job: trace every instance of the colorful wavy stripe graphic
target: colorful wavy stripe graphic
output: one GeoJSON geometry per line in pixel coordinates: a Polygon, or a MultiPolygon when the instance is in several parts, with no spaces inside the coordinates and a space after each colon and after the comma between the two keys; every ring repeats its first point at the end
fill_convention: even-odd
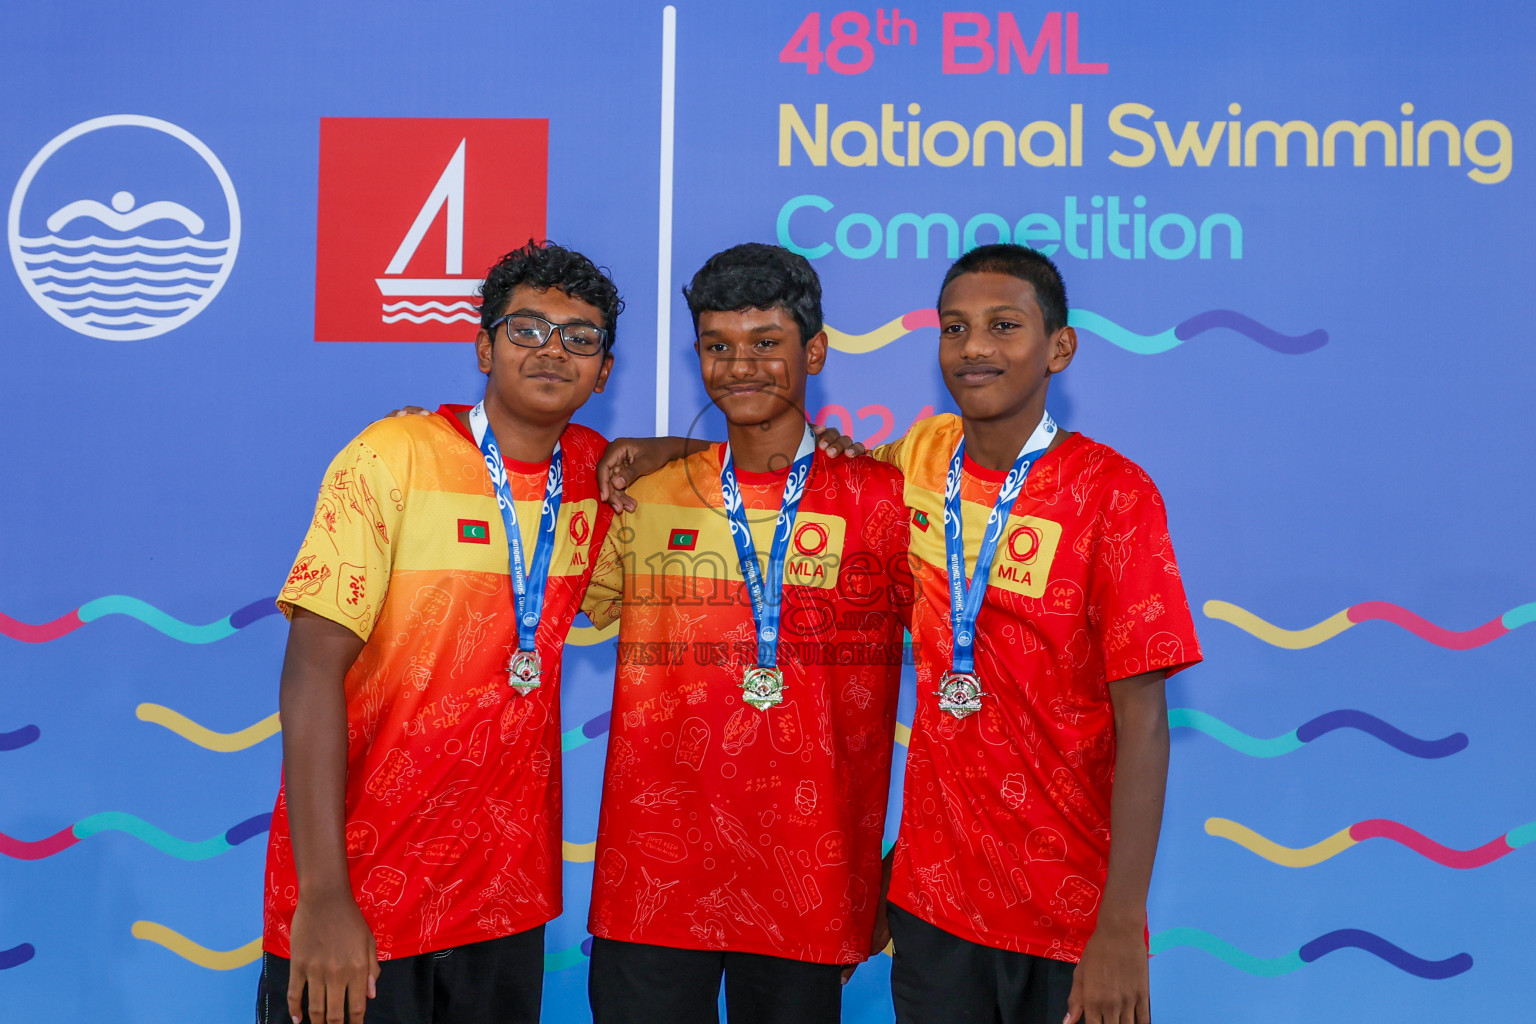
{"type": "Polygon", "coordinates": [[[265,598],[251,603],[214,622],[201,625],[187,623],[137,598],[119,595],[112,595],[96,599],[65,615],[46,623],[36,624],[25,623],[0,613],[0,633],[22,642],[41,643],[52,641],[73,632],[86,624],[109,615],[122,615],[133,618],[174,639],[185,643],[202,644],[223,640],[256,621],[279,613],[272,598],[265,598]]]}
{"type": "MultiPolygon", "coordinates": [[[[179,957],[205,969],[223,971],[238,969],[254,962],[262,955],[262,939],[258,937],[234,949],[223,951],[205,947],[165,925],[153,921],[141,920],[132,924],[131,933],[135,938],[157,944],[179,957]]],[[[545,955],[544,968],[546,972],[558,971],[582,964],[589,958],[592,939],[588,937],[579,944],[545,955]]],[[[32,958],[33,948],[24,943],[13,950],[0,951],[0,970],[19,965],[32,958]],[[7,956],[20,951],[25,951],[15,962],[7,962],[7,956]]]]}
{"type": "Polygon", "coordinates": [[[152,921],[137,921],[132,925],[131,932],[134,937],[160,945],[176,955],[200,967],[211,970],[226,971],[246,966],[261,957],[262,939],[258,937],[243,945],[231,950],[223,951],[210,949],[197,943],[166,926],[152,921]]]}
{"type": "MultiPolygon", "coordinates": [[[[42,643],[55,640],[107,615],[124,615],[135,619],[178,641],[195,644],[210,643],[225,639],[255,622],[279,613],[273,597],[263,598],[246,605],[220,620],[202,625],[186,623],[137,598],[119,595],[112,595],[96,599],[50,622],[38,624],[25,623],[0,613],[0,634],[25,642],[42,643]]],[[[595,645],[617,636],[618,626],[616,622],[605,628],[575,626],[570,631],[566,642],[579,646],[595,645]]]]}
{"type": "Polygon", "coordinates": [[[1372,819],[1356,823],[1311,846],[1292,848],[1281,845],[1240,823],[1228,819],[1213,817],[1206,821],[1205,830],[1208,834],[1230,840],[1262,858],[1286,867],[1299,868],[1315,866],[1364,841],[1375,838],[1390,839],[1443,866],[1465,870],[1484,866],[1536,840],[1536,822],[1523,825],[1478,847],[1462,850],[1447,847],[1398,822],[1387,819],[1372,819]]]}
{"type": "Polygon", "coordinates": [[[1190,728],[1205,734],[1234,750],[1252,757],[1269,758],[1291,753],[1329,732],[1345,729],[1361,731],[1406,754],[1423,759],[1439,759],[1456,753],[1468,747],[1468,736],[1459,732],[1437,740],[1419,739],[1366,712],[1352,709],[1341,709],[1318,716],[1286,734],[1271,738],[1252,737],[1208,713],[1189,708],[1176,708],[1169,711],[1169,728],[1190,728]]]}
{"type": "Polygon", "coordinates": [[[170,708],[152,703],[141,703],[136,709],[136,717],[140,720],[162,726],[184,739],[205,749],[221,752],[234,752],[243,750],[260,743],[281,731],[278,713],[274,713],[247,727],[230,733],[215,732],[170,708]]]}
{"type": "Polygon", "coordinates": [[[52,856],[92,836],[109,831],[123,832],[170,856],[183,860],[196,861],[217,856],[269,830],[271,813],[255,815],[208,839],[197,841],[185,840],[170,834],[136,816],[122,812],[103,812],[88,817],[42,840],[22,841],[0,832],[0,854],[16,859],[35,860],[52,856]]]}
{"type": "MultiPolygon", "coordinates": [[[[1187,319],[1174,327],[1153,335],[1136,334],[1102,315],[1087,310],[1075,309],[1069,313],[1069,323],[1074,327],[1094,334],[1127,351],[1141,355],[1154,355],[1166,352],[1207,331],[1218,329],[1232,330],[1273,351],[1293,355],[1312,352],[1327,344],[1328,333],[1320,329],[1298,336],[1284,335],[1241,313],[1228,310],[1211,310],[1187,319]]],[[[911,311],[863,334],[849,334],[826,325],[830,347],[849,354],[866,354],[884,347],[914,330],[938,327],[938,313],[932,308],[911,311]]]]}
{"type": "Polygon", "coordinates": [[[0,752],[16,750],[36,742],[40,736],[40,729],[35,725],[27,725],[13,731],[0,734],[0,752]]]}
{"type": "Polygon", "coordinates": [[[1440,961],[1425,960],[1370,932],[1358,929],[1340,929],[1318,937],[1294,951],[1274,957],[1262,957],[1251,954],[1209,932],[1195,928],[1177,928],[1157,933],[1151,937],[1150,950],[1154,956],[1182,947],[1197,948],[1248,974],[1260,977],[1277,977],[1289,974],[1337,950],[1353,947],[1364,950],[1406,973],[1429,980],[1441,980],[1459,975],[1471,969],[1474,960],[1468,953],[1460,953],[1440,961]]]}
{"type": "Polygon", "coordinates": [[[1536,601],[1521,605],[1474,629],[1462,631],[1447,630],[1398,605],[1382,601],[1369,601],[1351,606],[1309,627],[1293,631],[1278,627],[1241,607],[1224,601],[1212,600],[1205,603],[1203,610],[1208,617],[1230,623],[1271,645],[1288,649],[1306,649],[1322,643],[1363,622],[1378,620],[1390,622],[1440,647],[1453,650],[1467,650],[1482,646],[1536,620],[1536,601]]]}
{"type": "Polygon", "coordinates": [[[22,943],[8,949],[0,950],[0,970],[5,970],[17,967],[33,959],[35,955],[35,948],[29,943],[22,943]]]}

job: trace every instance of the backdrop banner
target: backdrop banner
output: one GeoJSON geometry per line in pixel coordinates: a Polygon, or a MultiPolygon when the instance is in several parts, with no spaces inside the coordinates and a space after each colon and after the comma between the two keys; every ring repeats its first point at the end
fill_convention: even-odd
{"type": "MultiPolygon", "coordinates": [[[[281,764],[276,691],[286,629],[272,602],[304,534],[327,461],[367,424],[397,407],[477,400],[475,287],[495,258],[531,238],[554,238],[610,268],[624,298],[611,383],[577,418],[606,435],[724,434],[700,383],[682,286],[711,253],[745,240],[776,242],[806,256],[822,276],[832,355],[811,389],[809,415],[873,445],[952,405],[936,371],[936,292],[947,264],[974,245],[1010,239],[1050,253],[1064,272],[1080,351],[1050,390],[1051,415],[1142,464],[1160,487],[1207,661],[1169,683],[1173,751],[1163,838],[1149,906],[1155,1019],[1182,1024],[1528,1019],[1536,902],[1536,694],[1536,538],[1532,517],[1536,194],[1517,160],[1532,135],[1536,15],[1525,3],[1091,3],[1074,8],[677,3],[106,4],[10,3],[0,21],[0,180],[10,191],[5,235],[14,275],[0,282],[0,477],[0,1016],[9,1021],[250,1021],[259,967],[263,860],[281,764]]],[[[616,643],[579,616],[564,659],[565,913],[547,928],[545,1021],[587,1022],[587,912],[616,643]]],[[[890,1022],[889,957],[874,956],[845,989],[844,1021],[890,1022]]],[[[895,837],[904,746],[898,744],[888,837],[895,837]]],[[[899,717],[912,722],[909,667],[899,717]]]]}

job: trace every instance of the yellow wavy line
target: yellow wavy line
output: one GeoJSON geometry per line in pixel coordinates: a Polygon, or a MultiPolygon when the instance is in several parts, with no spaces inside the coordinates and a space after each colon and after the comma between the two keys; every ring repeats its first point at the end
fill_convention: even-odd
{"type": "Polygon", "coordinates": [[[897,317],[882,326],[864,334],[848,334],[837,330],[828,325],[823,325],[828,337],[829,346],[835,350],[850,354],[865,354],[876,350],[885,346],[909,333],[909,329],[903,325],[903,317],[897,317]]]}
{"type": "Polygon", "coordinates": [[[136,710],[136,716],[139,720],[157,724],[201,747],[219,752],[234,752],[249,748],[280,732],[279,715],[275,713],[243,729],[229,733],[216,732],[167,707],[152,703],[141,703],[136,710]]]}
{"type": "Polygon", "coordinates": [[[244,945],[229,951],[211,950],[196,943],[164,925],[150,921],[136,921],[131,930],[134,937],[159,944],[173,953],[201,967],[212,970],[230,970],[243,967],[255,961],[261,955],[262,941],[259,937],[244,945]]]}
{"type": "Polygon", "coordinates": [[[1347,608],[1312,626],[1299,630],[1289,630],[1278,627],[1236,605],[1223,601],[1211,600],[1204,603],[1203,610],[1208,617],[1228,622],[1269,644],[1288,649],[1302,649],[1317,645],[1335,637],[1355,624],[1349,620],[1347,608]]]}
{"type": "Polygon", "coordinates": [[[897,722],[895,726],[895,741],[904,746],[910,746],[911,732],[911,728],[901,722],[897,722]]]}
{"type": "Polygon", "coordinates": [[[600,628],[593,626],[573,626],[568,633],[567,643],[582,646],[594,645],[612,638],[617,635],[619,624],[617,620],[606,627],[600,628]]]}
{"type": "Polygon", "coordinates": [[[1227,839],[1274,863],[1293,868],[1310,867],[1327,860],[1356,844],[1346,828],[1311,846],[1294,849],[1280,845],[1239,823],[1223,818],[1210,818],[1204,823],[1207,834],[1227,839]]]}
{"type": "Polygon", "coordinates": [[[562,840],[562,847],[563,859],[568,862],[579,863],[589,863],[595,860],[595,841],[580,844],[562,840]]]}

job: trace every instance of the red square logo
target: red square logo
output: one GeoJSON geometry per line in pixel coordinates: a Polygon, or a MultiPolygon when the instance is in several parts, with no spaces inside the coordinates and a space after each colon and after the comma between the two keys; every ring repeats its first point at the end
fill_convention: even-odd
{"type": "Polygon", "coordinates": [[[546,119],[321,118],[315,326],[315,341],[469,341],[479,324],[477,289],[487,269],[505,252],[545,235],[548,123],[546,119]]]}

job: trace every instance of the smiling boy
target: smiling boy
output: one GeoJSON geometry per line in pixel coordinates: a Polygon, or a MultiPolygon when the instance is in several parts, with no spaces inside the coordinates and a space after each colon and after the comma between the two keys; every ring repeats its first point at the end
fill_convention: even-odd
{"type": "Polygon", "coordinates": [[[807,377],[821,370],[827,351],[817,276],[804,259],[775,246],[738,245],[709,259],[686,289],[706,391],[728,420],[728,445],[711,445],[637,483],[602,552],[584,608],[598,626],[620,617],[619,652],[594,873],[590,991],[595,1024],[666,1024],[714,1021],[722,977],[731,1024],[833,1024],[840,1019],[841,975],[886,942],[879,924],[881,850],[902,650],[907,534],[899,473],[873,460],[830,460],[815,448],[803,411],[807,377]]]}
{"type": "MultiPolygon", "coordinates": [[[[1050,378],[1068,368],[1077,348],[1060,275],[1051,260],[1021,245],[992,245],[975,248],[950,267],[939,293],[939,369],[961,414],[931,417],[873,455],[903,470],[917,592],[911,622],[918,690],[889,895],[894,950],[892,989],[898,1023],[1148,1024],[1150,1016],[1145,907],[1161,820],[1169,750],[1163,679],[1201,659],[1170,540],[1162,498],[1146,473],[1109,447],[1058,427],[1044,411],[1050,378]]],[[[645,445],[616,440],[598,471],[605,494],[676,452],[676,440],[645,445]]]]}
{"type": "Polygon", "coordinates": [[[537,1024],[542,993],[544,924],[561,910],[560,654],[612,514],[597,500],[594,467],[605,441],[569,419],[607,380],[620,301],[610,279],[582,255],[552,244],[530,243],[501,259],[485,280],[476,353],[487,386],[478,406],[442,406],[435,415],[384,419],[368,427],[332,461],[311,525],[278,603],[292,622],[281,681],[285,773],[272,822],[266,870],[264,951],[257,1010],[259,1024],[285,1020],[390,1022],[537,1024]]]}

